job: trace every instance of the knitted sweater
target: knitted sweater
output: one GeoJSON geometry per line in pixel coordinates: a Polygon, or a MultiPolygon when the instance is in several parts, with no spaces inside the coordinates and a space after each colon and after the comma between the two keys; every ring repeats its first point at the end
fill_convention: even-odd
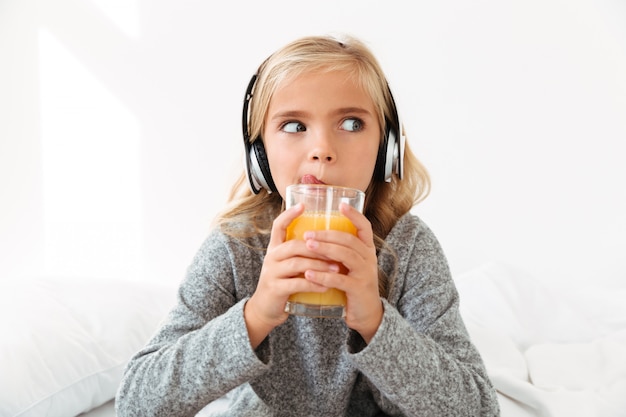
{"type": "Polygon", "coordinates": [[[386,238],[386,243],[395,253],[383,249],[378,258],[379,266],[392,281],[388,297],[383,299],[384,313],[379,329],[368,344],[342,320],[290,316],[286,322],[274,329],[255,351],[251,347],[243,315],[243,306],[255,290],[269,236],[258,236],[243,243],[216,230],[210,234],[199,250],[179,288],[178,301],[165,322],[149,343],[130,360],[117,394],[116,409],[118,417],[145,416],[193,416],[208,404],[228,393],[228,416],[321,416],[325,417],[412,416],[499,416],[499,409],[495,392],[487,376],[481,357],[470,340],[459,313],[459,299],[445,257],[437,240],[428,227],[415,215],[407,214],[399,220],[386,238]]]}

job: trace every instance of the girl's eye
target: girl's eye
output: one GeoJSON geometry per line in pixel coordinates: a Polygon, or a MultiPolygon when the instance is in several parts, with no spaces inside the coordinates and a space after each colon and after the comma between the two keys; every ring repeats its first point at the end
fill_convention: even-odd
{"type": "Polygon", "coordinates": [[[306,131],[306,127],[301,123],[299,122],[288,122],[284,124],[283,123],[282,130],[289,133],[293,133],[302,132],[306,131]]]}
{"type": "Polygon", "coordinates": [[[343,121],[341,126],[343,130],[350,131],[359,131],[363,129],[363,124],[362,120],[355,118],[350,118],[343,121]]]}

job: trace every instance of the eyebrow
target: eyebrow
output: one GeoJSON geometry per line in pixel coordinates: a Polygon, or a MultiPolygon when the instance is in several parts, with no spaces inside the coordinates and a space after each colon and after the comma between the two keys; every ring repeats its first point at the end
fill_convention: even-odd
{"type": "Polygon", "coordinates": [[[350,114],[348,113],[357,114],[369,115],[372,113],[371,112],[361,107],[347,107],[345,108],[340,108],[333,112],[333,114],[350,114]]]}
{"type": "MultiPolygon", "coordinates": [[[[371,112],[363,108],[359,107],[344,107],[332,111],[330,115],[358,114],[356,115],[371,115],[373,116],[371,112]]],[[[306,116],[310,113],[305,111],[291,110],[287,110],[276,113],[272,116],[271,120],[278,119],[293,118],[297,118],[306,116]]]]}

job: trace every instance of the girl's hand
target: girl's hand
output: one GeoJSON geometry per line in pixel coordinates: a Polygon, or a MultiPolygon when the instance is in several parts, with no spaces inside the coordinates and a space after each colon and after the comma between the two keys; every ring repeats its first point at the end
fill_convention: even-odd
{"type": "Polygon", "coordinates": [[[339,263],[344,265],[348,272],[344,274],[326,269],[309,269],[304,273],[307,280],[325,288],[335,288],[345,291],[347,296],[346,315],[345,319],[347,326],[359,333],[368,344],[376,332],[382,320],[383,308],[378,289],[378,265],[371,224],[365,216],[346,204],[341,204],[340,212],[351,220],[357,230],[357,237],[348,233],[335,231],[318,231],[305,233],[306,248],[320,258],[339,263]]]}
{"type": "Polygon", "coordinates": [[[328,263],[306,247],[305,242],[301,240],[295,240],[285,241],[286,230],[290,223],[303,212],[303,205],[299,204],[281,213],[273,222],[270,240],[261,270],[257,287],[254,293],[244,306],[244,315],[252,347],[256,348],[271,331],[275,327],[281,324],[288,318],[288,314],[284,310],[288,297],[295,292],[324,292],[327,287],[300,277],[307,270],[311,270],[328,272],[337,269],[336,264],[328,263]]]}

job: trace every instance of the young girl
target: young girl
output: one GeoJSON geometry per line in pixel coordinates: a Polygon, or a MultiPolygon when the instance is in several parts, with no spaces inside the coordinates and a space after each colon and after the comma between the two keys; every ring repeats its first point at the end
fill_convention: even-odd
{"type": "Polygon", "coordinates": [[[459,313],[459,300],[444,254],[431,230],[409,210],[428,194],[429,177],[404,141],[395,105],[383,73],[372,53],[354,38],[306,37],[287,45],[266,60],[251,81],[244,103],[243,124],[248,168],[232,189],[231,206],[224,212],[195,257],[179,289],[178,302],[157,334],[129,363],[116,399],[117,416],[193,416],[203,409],[203,416],[434,416],[499,416],[497,399],[480,356],[470,340],[459,313]],[[286,228],[304,209],[300,205],[284,211],[285,187],[295,183],[323,183],[358,188],[367,194],[363,214],[344,205],[341,210],[357,228],[358,236],[336,231],[307,232],[306,239],[285,241],[286,228]],[[321,292],[334,287],[348,294],[344,318],[313,318],[289,315],[284,309],[289,295],[299,291],[321,292]],[[339,262],[349,270],[346,274],[339,273],[339,262]]]}

